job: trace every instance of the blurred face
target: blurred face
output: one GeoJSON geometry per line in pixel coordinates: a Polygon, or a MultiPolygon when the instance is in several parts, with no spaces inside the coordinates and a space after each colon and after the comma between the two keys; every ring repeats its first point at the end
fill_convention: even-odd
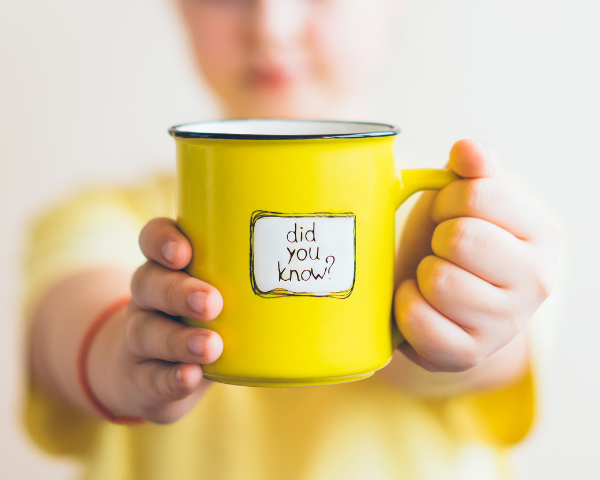
{"type": "Polygon", "coordinates": [[[395,5],[402,0],[180,0],[183,16],[191,37],[196,60],[205,78],[219,98],[228,117],[306,117],[318,118],[342,116],[357,94],[373,75],[384,54],[384,49],[395,5]]]}

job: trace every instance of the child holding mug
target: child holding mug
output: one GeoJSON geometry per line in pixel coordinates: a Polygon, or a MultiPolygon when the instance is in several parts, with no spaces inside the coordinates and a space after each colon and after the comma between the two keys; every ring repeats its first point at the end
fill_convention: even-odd
{"type": "MultiPolygon", "coordinates": [[[[557,225],[544,210],[523,193],[495,178],[496,160],[492,152],[472,141],[462,140],[451,148],[448,167],[462,178],[436,193],[424,193],[408,216],[396,262],[394,320],[405,339],[390,364],[368,380],[326,387],[295,389],[248,388],[212,383],[203,378],[202,365],[214,362],[227,347],[216,332],[175,322],[172,317],[179,315],[205,322],[213,321],[225,306],[217,288],[182,271],[191,261],[192,247],[174,223],[174,182],[171,176],[156,178],[134,187],[97,189],[75,197],[42,216],[35,229],[29,255],[30,378],[27,392],[26,422],[33,439],[49,452],[80,457],[86,461],[85,478],[282,479],[502,478],[507,447],[519,441],[531,426],[534,387],[525,325],[552,289],[558,240],[557,225]],[[84,379],[77,363],[84,345],[87,360],[84,379]]],[[[199,67],[230,118],[256,117],[321,118],[341,116],[374,70],[397,7],[393,0],[319,0],[178,0],[199,67]]]]}

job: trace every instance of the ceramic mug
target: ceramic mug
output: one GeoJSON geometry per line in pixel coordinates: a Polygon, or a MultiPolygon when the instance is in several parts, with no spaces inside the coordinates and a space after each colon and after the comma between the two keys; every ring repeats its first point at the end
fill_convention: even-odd
{"type": "Polygon", "coordinates": [[[192,244],[193,257],[187,273],[217,287],[224,299],[223,312],[211,323],[184,319],[185,323],[217,331],[225,344],[220,359],[203,367],[205,378],[222,383],[253,386],[308,386],[347,382],[367,378],[388,363],[401,337],[391,319],[395,249],[395,212],[405,199],[417,191],[441,188],[457,178],[451,171],[428,169],[396,171],[393,164],[394,140],[399,130],[388,124],[299,120],[253,119],[206,122],[175,126],[169,130],[177,145],[177,224],[192,244]]]}

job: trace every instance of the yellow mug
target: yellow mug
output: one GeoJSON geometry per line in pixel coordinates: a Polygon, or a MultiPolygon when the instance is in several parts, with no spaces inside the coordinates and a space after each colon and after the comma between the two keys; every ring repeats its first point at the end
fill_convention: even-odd
{"type": "Polygon", "coordinates": [[[395,210],[411,195],[420,190],[439,189],[458,178],[450,171],[430,169],[396,171],[393,164],[394,140],[399,130],[387,124],[304,120],[248,119],[196,123],[176,126],[168,130],[177,143],[177,223],[192,245],[193,258],[187,272],[215,286],[225,299],[221,315],[210,323],[185,318],[184,322],[219,332],[225,346],[220,359],[202,368],[206,379],[237,385],[279,387],[324,385],[365,379],[387,364],[401,337],[391,321],[395,248],[395,210]]]}

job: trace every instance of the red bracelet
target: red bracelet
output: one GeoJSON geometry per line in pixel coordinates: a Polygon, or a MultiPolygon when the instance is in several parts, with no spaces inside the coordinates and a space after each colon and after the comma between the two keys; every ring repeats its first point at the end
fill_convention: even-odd
{"type": "Polygon", "coordinates": [[[93,341],[96,335],[105,323],[120,310],[128,305],[131,296],[127,295],[112,302],[97,315],[87,327],[80,342],[77,354],[76,364],[78,383],[86,398],[103,418],[113,423],[127,425],[135,425],[145,422],[144,418],[118,415],[114,414],[103,405],[93,392],[90,385],[87,370],[88,355],[93,341]]]}

